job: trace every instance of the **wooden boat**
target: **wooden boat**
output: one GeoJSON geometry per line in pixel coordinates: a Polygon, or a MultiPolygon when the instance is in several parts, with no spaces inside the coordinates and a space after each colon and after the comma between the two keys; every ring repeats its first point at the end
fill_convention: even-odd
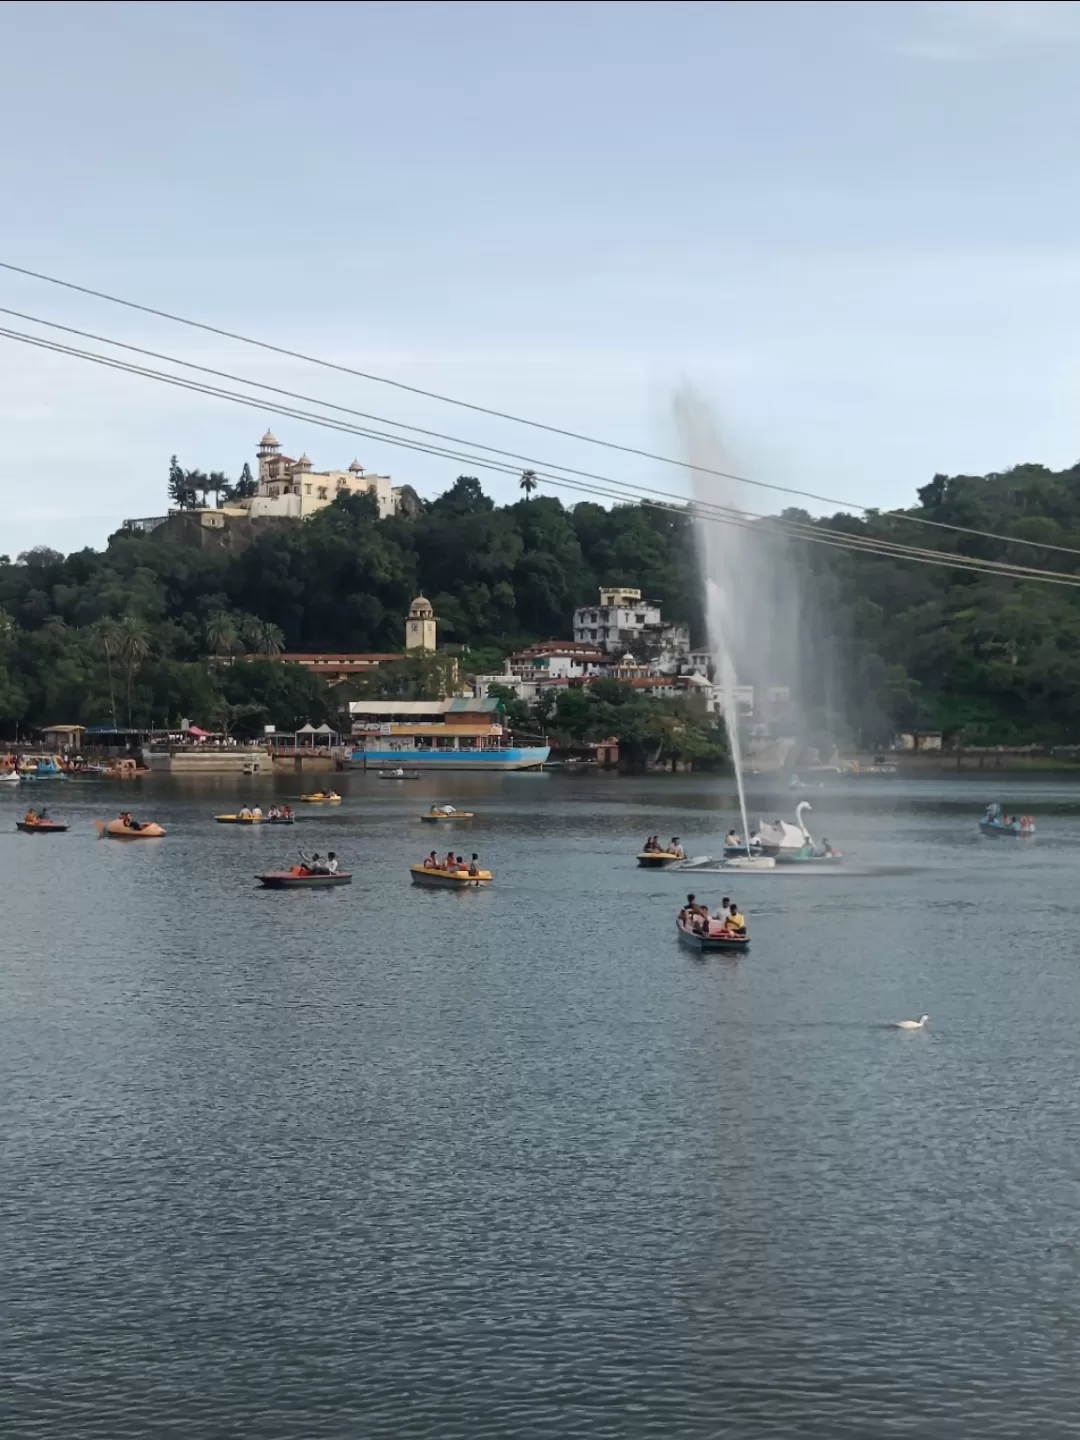
{"type": "Polygon", "coordinates": [[[677,919],[676,924],[680,942],[689,948],[701,953],[741,953],[749,949],[750,939],[748,934],[740,936],[718,933],[718,929],[708,935],[696,932],[677,919]]]}
{"type": "Polygon", "coordinates": [[[426,813],[420,816],[421,821],[428,823],[435,823],[449,821],[468,821],[474,819],[474,812],[460,811],[451,806],[443,806],[441,807],[434,807],[426,813]]]}
{"type": "Polygon", "coordinates": [[[47,819],[41,819],[16,821],[16,830],[26,833],[35,833],[48,834],[63,833],[69,830],[69,824],[47,819]]]}
{"type": "Polygon", "coordinates": [[[399,768],[392,770],[378,772],[378,778],[384,780],[416,780],[420,778],[419,772],[413,771],[406,771],[399,768]]]}
{"type": "Polygon", "coordinates": [[[421,863],[410,867],[412,883],[421,887],[459,889],[474,888],[490,885],[494,878],[493,873],[483,869],[475,875],[470,875],[466,870],[454,871],[447,871],[425,866],[421,863]]]}
{"type": "Polygon", "coordinates": [[[140,840],[165,837],[166,831],[154,822],[143,822],[137,829],[125,824],[122,820],[118,819],[105,823],[96,820],[99,838],[114,838],[122,840],[140,840]]]}
{"type": "Polygon", "coordinates": [[[341,803],[342,797],[335,792],[314,792],[309,794],[305,794],[300,797],[303,803],[314,804],[336,804],[341,803]]]}
{"type": "Polygon", "coordinates": [[[289,871],[264,873],[255,876],[256,880],[266,889],[298,889],[327,888],[351,884],[352,873],[340,872],[333,874],[313,873],[300,866],[294,866],[289,871]]]}
{"type": "Polygon", "coordinates": [[[643,868],[665,868],[671,865],[680,863],[685,859],[685,855],[663,851],[641,851],[636,856],[638,865],[643,868]]]}
{"type": "Polygon", "coordinates": [[[1031,816],[1012,817],[1003,816],[1000,805],[995,802],[988,806],[983,816],[979,821],[980,831],[984,834],[994,836],[1008,836],[1022,838],[1033,838],[1035,834],[1035,822],[1031,816]]]}
{"type": "Polygon", "coordinates": [[[214,817],[216,823],[244,825],[291,825],[295,822],[293,817],[245,816],[238,814],[221,814],[214,817]]]}

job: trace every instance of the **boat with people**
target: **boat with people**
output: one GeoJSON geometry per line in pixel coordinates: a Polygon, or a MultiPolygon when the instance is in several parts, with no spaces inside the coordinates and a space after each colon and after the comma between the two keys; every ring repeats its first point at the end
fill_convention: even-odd
{"type": "Polygon", "coordinates": [[[750,940],[745,919],[734,902],[725,897],[719,910],[713,916],[706,906],[699,903],[694,894],[690,894],[684,907],[680,910],[676,919],[677,932],[680,943],[700,953],[740,953],[749,949],[750,940]]]}
{"type": "Polygon", "coordinates": [[[329,888],[352,883],[352,873],[341,870],[335,852],[329,851],[325,859],[317,853],[309,857],[301,850],[299,863],[293,865],[288,870],[261,873],[254,877],[266,889],[296,889],[329,888]]]}
{"type": "Polygon", "coordinates": [[[30,781],[67,780],[67,774],[54,755],[37,756],[24,756],[19,763],[19,771],[22,779],[30,781]]]}
{"type": "Polygon", "coordinates": [[[474,852],[468,862],[450,851],[442,862],[438,858],[435,851],[431,851],[423,861],[410,867],[412,883],[421,887],[458,889],[473,888],[490,885],[494,878],[493,872],[480,867],[478,854],[474,852]]]}
{"type": "Polygon", "coordinates": [[[309,804],[337,804],[341,803],[342,797],[334,791],[328,792],[315,792],[301,795],[301,802],[309,804]]]}
{"type": "Polygon", "coordinates": [[[294,817],[290,807],[272,807],[264,814],[259,806],[250,809],[244,808],[233,814],[219,814],[214,817],[216,823],[223,824],[250,825],[293,825],[294,817]]]}
{"type": "Polygon", "coordinates": [[[668,846],[661,846],[658,837],[654,835],[648,837],[640,852],[636,856],[637,864],[643,868],[667,868],[686,860],[685,852],[678,837],[673,837],[668,846]]]}
{"type": "Polygon", "coordinates": [[[989,804],[979,822],[980,831],[984,834],[995,836],[1006,836],[1022,838],[1033,838],[1035,834],[1035,823],[1033,817],[1004,814],[999,803],[994,802],[989,804]]]}
{"type": "Polygon", "coordinates": [[[24,833],[48,834],[65,833],[70,828],[68,823],[57,821],[48,816],[44,809],[39,813],[32,808],[27,810],[23,820],[15,822],[17,830],[24,833]]]}
{"type": "Polygon", "coordinates": [[[758,837],[763,847],[763,853],[772,855],[777,865],[802,864],[837,864],[843,859],[842,854],[825,838],[820,844],[813,839],[803,817],[812,807],[808,801],[802,801],[796,807],[796,824],[792,825],[779,819],[773,822],[759,821],[758,837]]]}
{"type": "Polygon", "coordinates": [[[457,810],[453,805],[442,805],[440,806],[432,806],[430,810],[419,817],[421,821],[427,823],[433,823],[459,821],[470,821],[475,818],[474,812],[457,810]]]}
{"type": "Polygon", "coordinates": [[[128,812],[124,812],[116,819],[109,822],[95,822],[100,838],[113,838],[123,840],[141,840],[164,837],[167,831],[155,822],[138,822],[128,812]]]}
{"type": "Polygon", "coordinates": [[[254,878],[266,889],[296,889],[329,888],[351,884],[352,874],[348,872],[338,872],[334,874],[310,872],[300,865],[291,867],[288,871],[261,873],[254,878]]]}
{"type": "Polygon", "coordinates": [[[21,779],[20,773],[15,769],[5,769],[0,774],[0,783],[12,785],[17,785],[21,779]]]}

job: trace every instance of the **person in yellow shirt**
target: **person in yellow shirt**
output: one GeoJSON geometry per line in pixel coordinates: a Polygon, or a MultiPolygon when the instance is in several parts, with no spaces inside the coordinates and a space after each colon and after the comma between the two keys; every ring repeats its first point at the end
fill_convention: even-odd
{"type": "Polygon", "coordinates": [[[738,935],[745,935],[746,931],[746,922],[744,917],[739,911],[736,903],[733,900],[730,905],[727,923],[729,929],[738,935]]]}

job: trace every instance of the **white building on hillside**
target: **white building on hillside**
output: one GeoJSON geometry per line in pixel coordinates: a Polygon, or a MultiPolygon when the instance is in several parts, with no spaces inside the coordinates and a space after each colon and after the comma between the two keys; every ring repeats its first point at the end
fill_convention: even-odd
{"type": "Polygon", "coordinates": [[[677,673],[684,662],[690,646],[689,626],[681,623],[663,623],[659,605],[655,602],[643,600],[640,590],[626,587],[601,587],[598,605],[578,607],[574,613],[574,641],[592,645],[611,654],[621,654],[634,645],[643,646],[648,650],[657,670],[662,673],[677,673]]]}
{"type": "Polygon", "coordinates": [[[315,472],[311,461],[306,454],[295,460],[281,453],[280,443],[269,429],[258,445],[258,491],[245,505],[251,517],[276,516],[299,519],[306,518],[331,504],[339,493],[365,494],[373,496],[378,504],[380,519],[395,514],[400,508],[400,488],[391,486],[390,476],[368,474],[356,459],[347,470],[315,472]]]}

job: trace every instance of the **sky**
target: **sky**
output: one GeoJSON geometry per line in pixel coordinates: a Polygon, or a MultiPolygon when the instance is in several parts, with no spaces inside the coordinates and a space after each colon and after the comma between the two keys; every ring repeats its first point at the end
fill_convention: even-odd
{"type": "MultiPolygon", "coordinates": [[[[1080,190],[1075,181],[1080,114],[1080,5],[1068,3],[529,3],[39,3],[0,3],[7,122],[0,130],[0,259],[468,402],[668,456],[678,454],[671,397],[687,381],[713,405],[732,465],[753,477],[856,505],[903,506],[936,471],[981,473],[1035,460],[1058,468],[1080,460],[1080,190]]],[[[256,409],[185,392],[0,338],[0,552],[101,545],[124,517],[164,514],[168,461],[236,476],[268,423],[292,456],[307,450],[317,470],[360,462],[430,496],[472,472],[502,501],[517,494],[516,479],[256,409]]],[[[686,490],[678,468],[557,437],[195,331],[0,270],[0,305],[367,413],[490,446],[638,485],[686,490]]],[[[837,508],[762,490],[761,507],[837,508]]],[[[0,326],[47,335],[39,324],[0,315],[0,326]]]]}

